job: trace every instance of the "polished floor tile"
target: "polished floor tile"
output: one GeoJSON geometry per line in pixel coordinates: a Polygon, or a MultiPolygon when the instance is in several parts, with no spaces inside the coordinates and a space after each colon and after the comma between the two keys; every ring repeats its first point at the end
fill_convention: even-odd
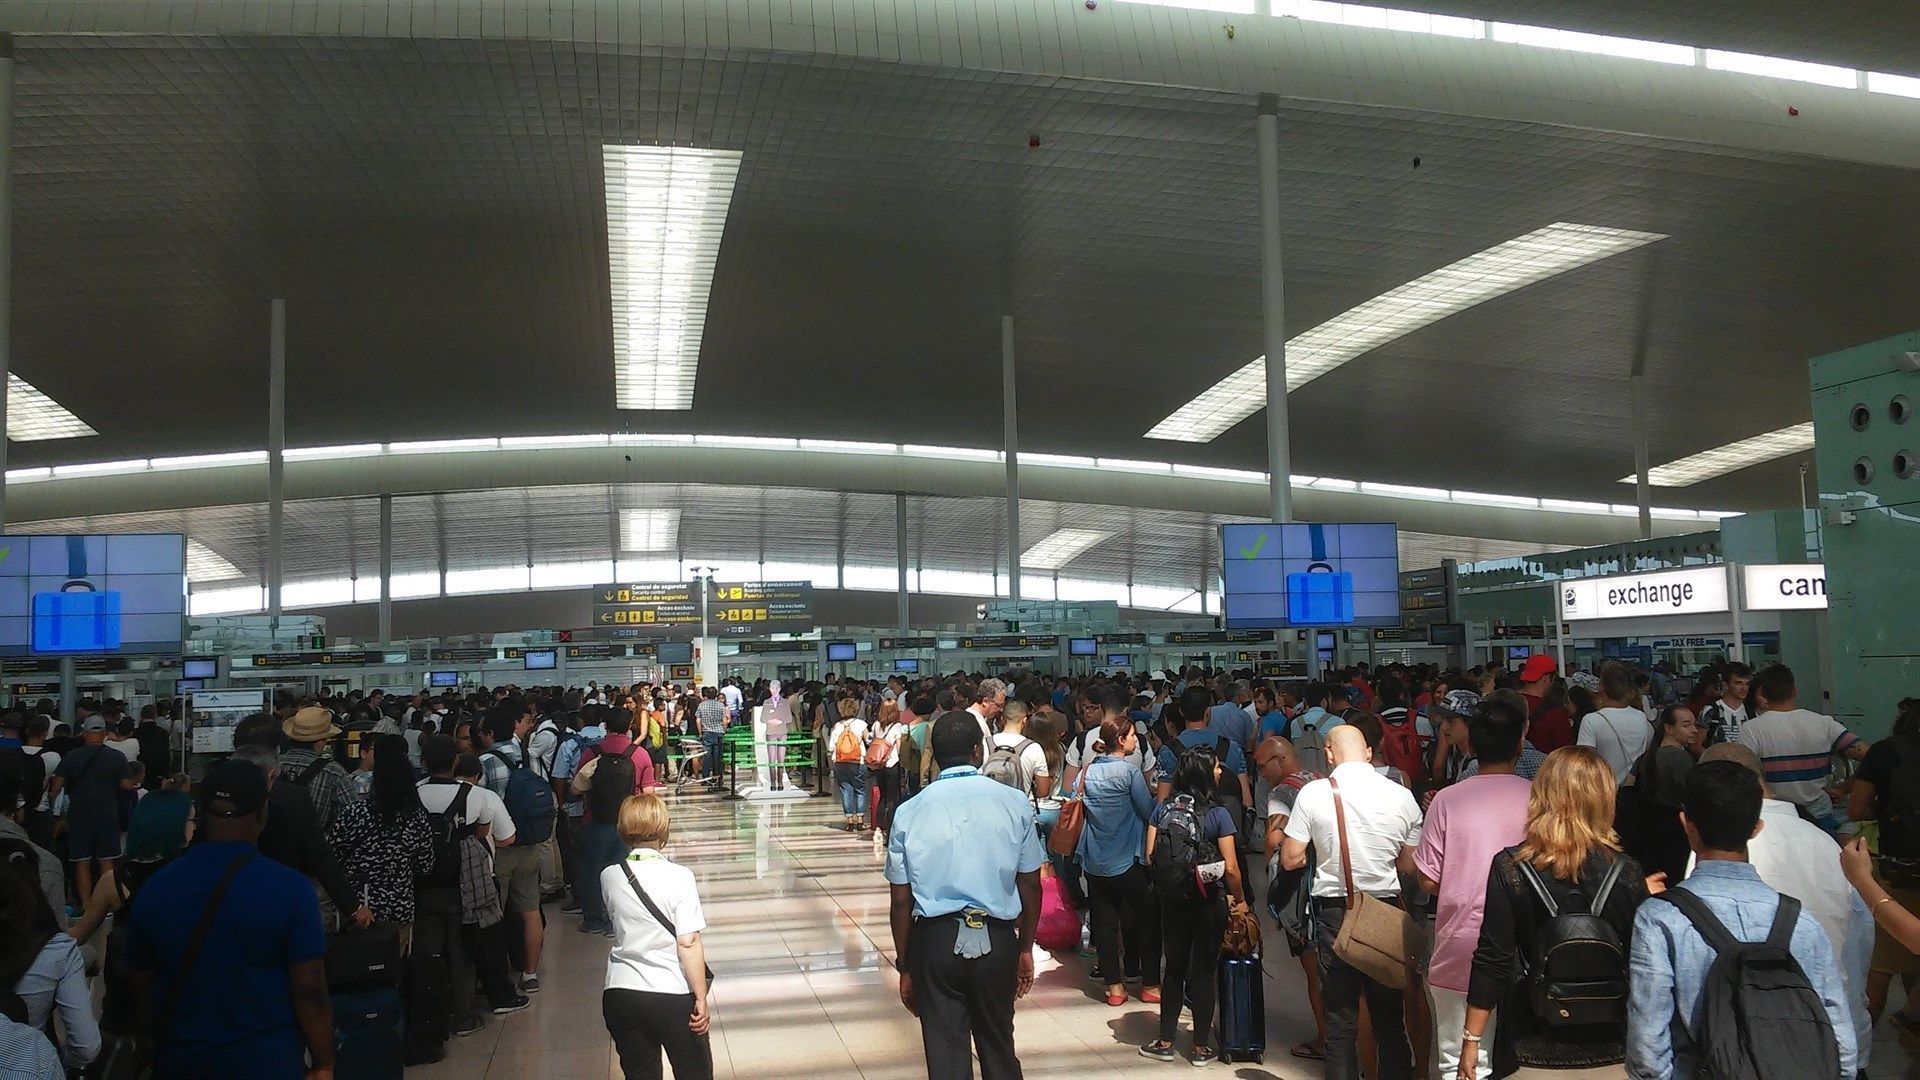
{"type": "MultiPolygon", "coordinates": [[[[756,1080],[769,1077],[910,1080],[926,1075],[918,1024],[899,1004],[881,852],[874,843],[832,828],[839,810],[830,798],[767,806],[692,796],[674,801],[672,857],[696,871],[709,927],[703,936],[717,977],[711,1042],[717,1077],[756,1080]]],[[[599,1012],[607,940],[577,932],[578,919],[551,908],[541,991],[527,1010],[489,1022],[480,1033],[450,1042],[445,1062],[409,1071],[411,1080],[504,1077],[623,1077],[599,1012]]],[[[1070,954],[1042,962],[1035,990],[1016,1011],[1016,1042],[1028,1077],[1184,1076],[1193,1070],[1139,1058],[1136,1048],[1157,1033],[1157,1006],[1108,1007],[1086,975],[1087,959],[1070,954]]],[[[1264,1064],[1215,1066],[1217,1076],[1303,1080],[1321,1077],[1321,1064],[1288,1057],[1287,1048],[1313,1034],[1299,963],[1288,955],[1266,959],[1269,1052],[1264,1064]]],[[[1916,1059],[1885,1026],[1878,1034],[1872,1077],[1917,1076],[1916,1059]]],[[[1614,1072],[1554,1075],[1576,1080],[1604,1080],[1614,1072]]],[[[1190,1045],[1190,1024],[1183,1016],[1177,1046],[1190,1045]]]]}

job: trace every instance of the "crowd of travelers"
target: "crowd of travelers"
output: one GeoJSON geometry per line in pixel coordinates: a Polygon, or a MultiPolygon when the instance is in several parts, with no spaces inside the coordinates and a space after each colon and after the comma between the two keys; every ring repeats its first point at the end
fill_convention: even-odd
{"type": "MultiPolygon", "coordinates": [[[[1920,939],[1920,699],[1902,702],[1890,736],[1870,746],[1833,719],[1803,707],[1790,669],[1719,661],[1685,679],[1616,662],[1562,673],[1554,657],[1538,654],[1510,668],[1353,667],[1304,683],[1198,670],[1061,679],[952,677],[903,686],[828,686],[827,729],[849,826],[886,837],[904,1001],[922,1021],[929,1076],[972,1076],[968,1039],[986,1077],[1018,1075],[1012,1007],[1033,981],[1031,949],[1088,955],[1092,993],[1118,1009],[1137,1001],[1158,1019],[1141,1055],[1163,1061],[1259,1060],[1266,1048],[1261,1000],[1235,972],[1261,945],[1248,911],[1255,897],[1303,968],[1315,1034],[1287,1048],[1334,1078],[1508,1077],[1536,1069],[1641,1077],[1862,1077],[1895,974],[1911,989],[1920,939]],[[903,748],[902,802],[862,813],[877,761],[903,748]],[[1002,810],[1031,827],[1003,828],[1002,810]],[[969,927],[988,931],[969,952],[969,927]]],[[[1920,1002],[1892,1016],[1904,1036],[1920,1031],[1920,1002]]]]}
{"type": "MultiPolygon", "coordinates": [[[[457,694],[285,696],[232,729],[234,752],[189,782],[169,755],[171,717],[83,700],[72,722],[54,722],[50,703],[0,712],[0,1075],[29,1077],[331,1076],[338,1056],[362,1054],[343,1012],[390,1032],[407,1065],[438,1061],[448,1042],[534,1003],[547,935],[566,927],[610,939],[602,1013],[627,1076],[712,1076],[705,921],[693,871],[669,858],[668,785],[713,784],[731,766],[726,733],[759,714],[773,734],[774,782],[821,787],[840,798],[841,828],[884,851],[902,1000],[920,1019],[931,1076],[1018,1076],[1012,1013],[1035,979],[1036,952],[1085,953],[1092,996],[1149,1013],[1148,1059],[1254,1061],[1267,1051],[1260,958],[1263,922],[1303,968],[1315,1033],[1285,1049],[1337,1078],[1506,1077],[1526,1069],[1610,1068],[1634,1076],[1863,1076],[1895,975],[1911,989],[1920,937],[1920,700],[1903,701],[1889,737],[1872,744],[1800,703],[1792,671],[1718,662],[1687,680],[1614,662],[1574,672],[1539,654],[1509,670],[1365,665],[1300,682],[1200,670],[1054,679],[1031,674],[677,686],[498,688],[457,694]],[[813,754],[791,754],[780,734],[812,741],[813,754]]],[[[1920,1036],[1920,1006],[1911,998],[1888,1021],[1920,1036]]]]}

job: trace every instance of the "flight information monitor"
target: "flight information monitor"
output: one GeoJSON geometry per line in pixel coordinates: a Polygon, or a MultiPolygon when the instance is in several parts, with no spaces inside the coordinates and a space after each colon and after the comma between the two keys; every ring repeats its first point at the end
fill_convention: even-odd
{"type": "Polygon", "coordinates": [[[1227,629],[1352,626],[1357,627],[1396,627],[1400,625],[1397,526],[1386,524],[1231,524],[1221,526],[1223,603],[1227,629]]]}
{"type": "Polygon", "coordinates": [[[179,534],[124,534],[0,536],[0,656],[162,653],[177,653],[181,648],[185,611],[185,538],[179,534]]]}

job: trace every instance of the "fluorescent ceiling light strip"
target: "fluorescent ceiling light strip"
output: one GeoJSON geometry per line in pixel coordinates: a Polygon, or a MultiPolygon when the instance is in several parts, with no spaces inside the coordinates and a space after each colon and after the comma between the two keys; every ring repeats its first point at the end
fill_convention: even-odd
{"type": "Polygon", "coordinates": [[[149,465],[154,469],[205,468],[259,463],[269,460],[268,451],[240,451],[235,452],[185,456],[157,457],[150,460],[149,465]]]}
{"type": "Polygon", "coordinates": [[[6,470],[6,478],[9,483],[30,482],[51,479],[54,471],[49,467],[29,467],[10,469],[6,470]]]}
{"type": "Polygon", "coordinates": [[[1098,467],[1123,471],[1150,473],[1172,473],[1172,463],[1141,461],[1128,459],[1096,458],[1098,467]]]}
{"type": "Polygon", "coordinates": [[[679,509],[645,508],[641,509],[625,509],[620,512],[621,540],[622,553],[639,553],[673,551],[677,549],[681,513],[679,509]]]}
{"type": "Polygon", "coordinates": [[[459,452],[485,450],[496,450],[499,446],[499,440],[494,438],[469,438],[463,439],[394,442],[386,445],[388,451],[396,453],[422,453],[459,452]]]}
{"type": "MultiPolygon", "coordinates": [[[[1664,234],[1558,222],[1469,256],[1395,288],[1292,338],[1287,345],[1287,380],[1290,391],[1404,335],[1479,304],[1558,275],[1664,238],[1664,234]]],[[[1146,432],[1149,438],[1188,442],[1209,442],[1266,407],[1265,358],[1261,356],[1206,390],[1146,432]]]]}
{"type": "Polygon", "coordinates": [[[1705,66],[1710,69],[1851,89],[1858,86],[1858,74],[1854,69],[1795,60],[1720,50],[1708,49],[1705,53],[1705,66]]]}
{"type": "Polygon", "coordinates": [[[17,375],[9,372],[6,435],[9,440],[19,442],[95,436],[98,432],[67,409],[17,375]]]}
{"type": "Polygon", "coordinates": [[[800,449],[812,451],[860,453],[893,455],[900,452],[899,444],[834,440],[800,439],[798,443],[800,449]]]}
{"type": "MultiPolygon", "coordinates": [[[[1684,487],[1784,456],[1812,449],[1815,440],[1812,421],[1771,432],[1764,433],[1691,455],[1650,469],[1649,484],[1661,487],[1684,487]]],[[[1621,477],[1620,483],[1635,483],[1636,476],[1621,477]]]]}
{"type": "MultiPolygon", "coordinates": [[[[1150,6],[1169,7],[1237,14],[1254,14],[1256,10],[1255,0],[1124,0],[1124,2],[1150,6]]],[[[1276,14],[1278,14],[1278,4],[1276,4],[1276,14]]]]}
{"type": "Polygon", "coordinates": [[[1359,27],[1467,38],[1478,38],[1484,35],[1484,24],[1474,19],[1358,4],[1339,3],[1326,0],[1274,0],[1271,11],[1275,16],[1290,16],[1306,21],[1325,22],[1359,27]]]}
{"type": "Polygon", "coordinates": [[[128,473],[144,471],[148,468],[148,459],[129,459],[127,460],[53,466],[53,473],[56,478],[83,476],[94,476],[118,473],[128,473]]]}
{"type": "Polygon", "coordinates": [[[185,564],[187,580],[194,584],[236,579],[243,576],[242,571],[233,563],[200,540],[188,538],[186,542],[185,564]]]}
{"type": "Polygon", "coordinates": [[[582,446],[604,446],[609,442],[609,436],[605,434],[584,434],[580,435],[566,435],[519,437],[504,437],[499,440],[501,448],[528,448],[582,446]]]}
{"type": "Polygon", "coordinates": [[[1691,46],[1602,35],[1527,25],[1496,22],[1492,24],[1492,38],[1499,42],[1687,66],[1694,64],[1695,50],[1691,46]]]}
{"type": "Polygon", "coordinates": [[[1096,458],[1084,456],[1031,453],[1022,453],[1019,458],[1022,464],[1030,463],[1043,466],[1086,468],[1096,467],[1096,458]]]}
{"type": "Polygon", "coordinates": [[[1362,493],[1390,495],[1428,500],[1449,500],[1448,490],[1427,487],[1370,482],[1362,482],[1359,486],[1362,493]]]}
{"type": "Polygon", "coordinates": [[[615,445],[658,446],[669,446],[692,445],[696,437],[689,433],[625,433],[610,436],[610,442],[615,445]]]}
{"type": "Polygon", "coordinates": [[[1866,77],[1866,89],[1871,92],[1915,98],[1920,98],[1920,77],[1909,76],[1878,72],[1867,72],[1866,77]]]}
{"type": "Polygon", "coordinates": [[[1108,531],[1074,528],[1062,528],[1043,538],[1027,549],[1021,557],[1022,570],[1058,570],[1092,547],[1111,537],[1113,533],[1108,531]]]}
{"type": "Polygon", "coordinates": [[[739,151],[700,148],[605,145],[603,149],[611,293],[616,406],[623,409],[690,409],[714,270],[742,157],[739,151]]]}
{"type": "Polygon", "coordinates": [[[967,447],[944,447],[914,444],[906,444],[901,447],[901,453],[918,457],[953,458],[984,461],[1001,461],[1004,455],[999,451],[967,447]]]}
{"type": "Polygon", "coordinates": [[[695,436],[694,441],[696,445],[701,445],[761,449],[798,449],[798,439],[742,436],[700,434],[695,436]]]}
{"type": "Polygon", "coordinates": [[[382,452],[383,446],[377,443],[349,444],[329,446],[289,448],[284,451],[284,457],[289,460],[315,460],[373,456],[382,452]]]}

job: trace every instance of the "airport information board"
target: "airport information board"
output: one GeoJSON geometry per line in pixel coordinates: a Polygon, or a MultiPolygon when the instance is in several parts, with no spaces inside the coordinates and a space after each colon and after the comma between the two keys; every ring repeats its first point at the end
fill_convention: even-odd
{"type": "Polygon", "coordinates": [[[1393,627],[1401,625],[1397,529],[1393,524],[1231,524],[1221,526],[1223,601],[1225,624],[1228,629],[1298,627],[1393,627]]]}
{"type": "MultiPolygon", "coordinates": [[[[762,635],[775,632],[798,633],[814,629],[813,583],[804,581],[770,582],[713,582],[704,601],[709,632],[721,636],[762,635]]],[[[702,623],[703,590],[699,582],[680,583],[630,583],[597,586],[593,591],[593,625],[627,631],[630,636],[698,636],[702,623]]]]}

